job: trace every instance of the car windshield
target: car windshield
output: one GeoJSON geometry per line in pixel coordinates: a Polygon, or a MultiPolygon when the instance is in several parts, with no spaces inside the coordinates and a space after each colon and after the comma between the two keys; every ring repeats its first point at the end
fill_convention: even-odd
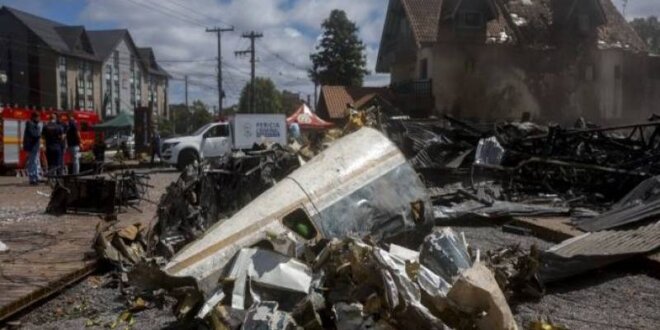
{"type": "Polygon", "coordinates": [[[193,133],[191,134],[194,136],[200,135],[206,131],[212,124],[206,124],[197,130],[193,133]]]}

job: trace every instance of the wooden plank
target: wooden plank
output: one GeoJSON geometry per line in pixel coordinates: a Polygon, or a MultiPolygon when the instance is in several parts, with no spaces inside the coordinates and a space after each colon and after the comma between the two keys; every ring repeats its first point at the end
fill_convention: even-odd
{"type": "MultiPolygon", "coordinates": [[[[514,219],[513,224],[522,227],[530,229],[537,237],[553,242],[560,242],[570,238],[584,234],[584,232],[573,226],[570,218],[564,217],[542,218],[531,218],[521,217],[514,219]]],[[[660,250],[650,255],[641,258],[650,270],[650,274],[660,278],[660,250]]]]}

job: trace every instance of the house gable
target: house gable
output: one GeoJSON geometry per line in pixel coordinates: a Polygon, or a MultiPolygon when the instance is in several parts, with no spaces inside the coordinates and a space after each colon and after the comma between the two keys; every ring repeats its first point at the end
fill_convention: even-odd
{"type": "Polygon", "coordinates": [[[431,44],[437,40],[438,26],[442,4],[444,0],[390,0],[389,3],[382,35],[376,67],[376,71],[380,73],[389,72],[391,66],[394,62],[407,61],[414,61],[416,54],[416,50],[426,44],[431,44]]]}

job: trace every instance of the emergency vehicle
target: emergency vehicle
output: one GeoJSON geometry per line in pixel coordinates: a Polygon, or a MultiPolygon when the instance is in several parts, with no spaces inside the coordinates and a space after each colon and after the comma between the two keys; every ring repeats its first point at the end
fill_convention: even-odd
{"type": "MultiPolygon", "coordinates": [[[[0,107],[0,168],[14,168],[21,169],[25,167],[27,157],[27,153],[22,150],[23,136],[25,128],[26,122],[30,120],[32,112],[37,111],[31,109],[15,107],[0,107]]],[[[66,115],[71,113],[77,123],[81,138],[81,152],[91,151],[95,140],[95,134],[92,127],[100,122],[100,118],[95,112],[83,111],[40,110],[40,121],[45,125],[48,121],[51,114],[55,113],[62,122],[66,122],[66,115]]],[[[71,162],[71,157],[69,153],[65,153],[65,164],[69,165],[71,162]]]]}

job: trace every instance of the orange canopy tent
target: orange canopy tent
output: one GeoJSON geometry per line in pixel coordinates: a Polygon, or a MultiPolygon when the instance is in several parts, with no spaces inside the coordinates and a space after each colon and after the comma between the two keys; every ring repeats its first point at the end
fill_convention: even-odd
{"type": "Polygon", "coordinates": [[[287,125],[290,125],[296,123],[299,125],[302,130],[321,130],[330,128],[334,126],[333,124],[324,120],[319,117],[304,103],[298,110],[287,119],[287,125]]]}

